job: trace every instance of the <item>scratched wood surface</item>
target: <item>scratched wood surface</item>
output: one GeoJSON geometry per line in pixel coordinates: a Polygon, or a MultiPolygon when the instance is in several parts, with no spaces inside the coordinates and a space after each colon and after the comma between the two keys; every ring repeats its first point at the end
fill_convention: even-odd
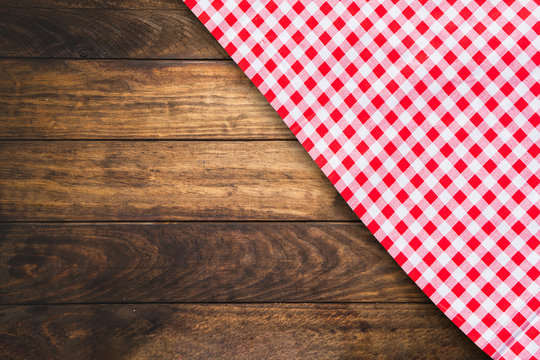
{"type": "Polygon", "coordinates": [[[176,0],[0,0],[0,211],[0,359],[486,359],[485,355],[470,341],[413,284],[347,206],[258,91],[183,4],[176,0]]]}
{"type": "Polygon", "coordinates": [[[227,59],[228,55],[196,19],[184,5],[178,9],[169,10],[141,9],[134,10],[84,9],[18,8],[0,8],[0,56],[9,57],[68,58],[136,58],[161,59],[227,59]]]}
{"type": "Polygon", "coordinates": [[[104,359],[326,359],[470,359],[477,351],[472,343],[466,341],[465,335],[457,331],[449,332],[440,324],[445,322],[444,315],[428,304],[132,304],[128,305],[102,304],[101,305],[23,306],[0,307],[0,319],[8,318],[11,323],[2,325],[5,329],[0,337],[0,357],[14,355],[10,349],[19,348],[18,357],[26,359],[74,359],[81,358],[104,359]]]}
{"type": "Polygon", "coordinates": [[[171,61],[137,61],[101,60],[91,61],[69,60],[38,60],[2,59],[0,63],[0,107],[4,110],[0,115],[0,134],[3,139],[230,139],[240,140],[267,139],[294,139],[293,135],[266,100],[233,62],[191,61],[187,62],[171,61]]]}
{"type": "Polygon", "coordinates": [[[192,222],[175,224],[0,224],[0,276],[4,279],[0,303],[135,302],[191,302],[264,301],[268,302],[337,301],[358,302],[373,301],[396,302],[426,302],[426,298],[394,263],[365,227],[357,223],[234,222],[228,223],[203,223],[192,222]]]}

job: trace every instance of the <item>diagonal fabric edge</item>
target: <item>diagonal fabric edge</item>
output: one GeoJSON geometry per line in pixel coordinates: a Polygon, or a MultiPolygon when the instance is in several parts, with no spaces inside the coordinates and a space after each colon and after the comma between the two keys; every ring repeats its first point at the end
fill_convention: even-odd
{"type": "MultiPolygon", "coordinates": [[[[514,257],[519,255],[519,259],[512,258],[512,270],[520,272],[518,280],[512,289],[502,296],[498,296],[496,304],[492,294],[502,288],[510,287],[500,278],[506,276],[506,280],[510,275],[498,273],[493,286],[494,270],[489,266],[493,263],[492,256],[496,259],[510,257],[503,252],[509,245],[501,244],[505,236],[501,236],[497,241],[497,250],[495,255],[492,247],[484,246],[480,240],[468,234],[468,241],[461,241],[458,236],[468,232],[471,226],[479,226],[465,216],[457,220],[453,219],[451,226],[447,222],[442,225],[446,228],[452,226],[457,229],[450,229],[459,235],[451,240],[441,236],[435,241],[430,237],[420,239],[414,234],[406,239],[401,234],[409,229],[399,229],[406,227],[435,226],[433,221],[429,220],[420,225],[414,219],[407,222],[401,215],[396,218],[396,213],[404,211],[402,207],[391,206],[392,200],[386,196],[402,197],[401,203],[415,202],[416,192],[425,180],[421,178],[416,180],[420,185],[402,194],[398,191],[391,192],[389,196],[384,190],[379,190],[377,186],[370,186],[369,192],[363,190],[361,181],[357,179],[353,181],[345,177],[350,173],[341,171],[343,166],[348,167],[347,158],[339,158],[335,155],[344,149],[356,133],[363,132],[367,133],[374,132],[397,131],[391,126],[384,127],[369,123],[370,114],[362,109],[371,103],[384,100],[372,96],[369,100],[364,99],[366,93],[355,93],[351,90],[352,99],[339,97],[337,101],[345,102],[351,101],[350,109],[356,119],[346,119],[351,126],[329,127],[327,122],[317,119],[321,116],[309,106],[302,107],[297,105],[305,101],[305,97],[315,94],[320,97],[326,97],[324,91],[313,91],[301,94],[300,91],[278,91],[289,88],[298,89],[302,87],[294,82],[300,80],[296,77],[287,77],[291,67],[298,66],[308,68],[311,64],[301,64],[291,63],[290,57],[299,58],[306,49],[299,50],[299,54],[293,54],[297,48],[291,49],[287,48],[287,41],[295,37],[306,37],[300,30],[292,35],[287,34],[286,40],[280,39],[280,34],[274,32],[271,26],[266,28],[267,36],[262,36],[256,42],[256,30],[265,25],[265,20],[260,14],[263,6],[267,14],[273,15],[273,11],[281,14],[291,10],[293,6],[299,6],[301,13],[306,8],[302,1],[291,2],[295,5],[282,6],[287,2],[275,2],[243,1],[238,3],[233,1],[206,1],[186,0],[185,2],[198,17],[267,99],[317,164],[347,202],[369,229],[406,272],[442,311],[468,336],[489,355],[497,359],[509,359],[516,358],[531,359],[539,357],[539,347],[537,343],[538,331],[538,308],[539,288],[537,283],[540,260],[538,252],[538,209],[536,205],[538,201],[537,183],[539,170],[538,163],[538,148],[536,144],[540,142],[538,127],[538,87],[537,83],[538,73],[538,46],[522,47],[522,53],[528,57],[524,65],[520,62],[520,68],[510,69],[515,73],[528,72],[517,77],[519,81],[513,78],[513,82],[507,79],[507,83],[516,88],[525,86],[533,90],[520,92],[524,94],[519,101],[527,102],[529,105],[520,105],[521,111],[512,110],[507,112],[504,116],[524,117],[512,130],[517,134],[520,130],[530,134],[519,142],[513,139],[516,146],[523,144],[527,146],[519,161],[523,158],[529,163],[526,174],[528,187],[524,190],[517,189],[528,198],[528,202],[518,201],[518,205],[513,204],[512,210],[524,211],[527,215],[525,222],[521,217],[509,225],[497,218],[496,221],[487,221],[482,224],[488,227],[495,227],[496,230],[486,229],[492,232],[508,226],[512,227],[512,233],[524,243],[525,250],[519,249],[515,252],[514,257]],[[371,200],[372,206],[366,208],[357,193],[362,192],[363,198],[371,200]],[[264,47],[274,48],[269,54],[265,52],[264,47]],[[275,43],[282,45],[287,49],[276,48],[275,43]],[[495,316],[490,313],[495,307],[496,311],[495,316]],[[520,226],[520,233],[513,228],[520,226]],[[460,255],[464,248],[466,256],[460,255]],[[355,121],[362,117],[366,117],[361,121],[355,121]],[[271,70],[266,67],[270,62],[271,70]],[[519,262],[518,266],[514,266],[514,262],[519,262]],[[524,222],[528,225],[523,230],[524,222]],[[254,4],[260,7],[255,10],[254,4]],[[241,34],[243,30],[247,34],[241,34]],[[269,5],[273,8],[267,9],[269,5]],[[271,82],[267,81],[269,77],[271,82]]],[[[388,171],[389,178],[382,178],[376,171],[356,172],[365,183],[377,182],[386,184],[388,188],[402,186],[398,169],[402,170],[399,164],[394,163],[392,168],[398,171],[388,171]]],[[[431,129],[424,132],[429,138],[429,131],[433,131],[443,134],[446,127],[451,127],[444,118],[445,114],[437,114],[438,123],[431,121],[431,129]]],[[[376,156],[365,156],[350,161],[354,163],[351,167],[356,166],[359,161],[365,162],[372,167],[372,162],[379,162],[374,166],[385,167],[384,161],[376,156]]],[[[293,25],[294,20],[285,16],[287,25],[279,24],[282,18],[274,17],[270,22],[283,30],[292,27],[302,29],[302,25],[293,25]]],[[[403,159],[409,160],[408,168],[402,173],[409,171],[409,178],[413,180],[422,173],[414,168],[414,160],[404,157],[403,159]]],[[[474,70],[469,70],[469,66],[463,66],[460,71],[468,70],[468,74],[459,75],[453,74],[457,79],[456,84],[466,83],[474,70]]],[[[317,83],[326,81],[324,75],[314,70],[308,79],[317,83]]],[[[354,147],[382,146],[377,142],[356,141],[354,147]]],[[[530,28],[537,26],[540,13],[532,11],[534,14],[529,22],[530,28]]],[[[323,6],[333,3],[327,11],[330,13],[337,7],[339,2],[320,2],[323,6]]],[[[426,211],[425,207],[419,210],[414,206],[409,206],[406,210],[412,212],[421,212],[423,217],[426,211]]],[[[372,6],[373,13],[392,12],[388,9],[372,6]]],[[[403,126],[402,131],[410,133],[404,135],[410,137],[415,137],[415,131],[403,126]]],[[[325,21],[326,17],[313,15],[310,19],[314,18],[319,24],[325,21]]],[[[375,66],[370,68],[371,73],[378,71],[384,76],[384,69],[379,69],[375,66]]],[[[424,152],[431,145],[417,141],[415,145],[422,144],[424,152]]],[[[443,10],[430,9],[432,12],[447,11],[453,7],[449,5],[443,10]]],[[[428,115],[418,121],[414,120],[420,128],[428,115]]],[[[405,63],[400,70],[414,71],[405,63]]],[[[430,85],[424,83],[420,80],[417,84],[429,89],[430,85]]],[[[415,59],[423,56],[422,51],[417,49],[415,59]]],[[[474,179],[479,176],[473,172],[466,180],[474,179]]],[[[389,49],[384,56],[397,56],[389,49]]],[[[454,191],[451,196],[465,196],[458,191],[454,191]]],[[[494,128],[503,132],[506,127],[501,127],[495,124],[494,128]]],[[[429,70],[444,72],[435,65],[429,70]]],[[[348,114],[338,113],[336,117],[347,118],[348,114]]],[[[499,272],[507,271],[504,265],[497,268],[499,272]]],[[[398,116],[391,109],[386,116],[398,116]]],[[[532,33],[528,28],[529,33],[522,37],[528,40],[532,33]]],[[[460,124],[461,128],[453,132],[459,134],[460,129],[466,129],[465,125],[460,124]]],[[[451,144],[458,147],[463,144],[448,142],[444,145],[451,144]]],[[[333,99],[327,96],[326,103],[332,104],[333,99]]],[[[330,119],[335,116],[326,112],[325,117],[330,119]]],[[[478,115],[476,114],[467,114],[468,120],[478,115]]],[[[348,5],[355,6],[355,1],[346,1],[348,5]]],[[[355,85],[359,87],[363,86],[361,81],[356,81],[355,85]]],[[[444,204],[435,210],[439,211],[444,210],[444,204]]],[[[324,104],[319,107],[319,111],[325,111],[324,104]]],[[[483,159],[483,165],[489,164],[489,160],[483,159]]],[[[520,17],[520,21],[527,24],[526,19],[520,17]]],[[[427,179],[431,174],[427,172],[423,172],[427,179]]],[[[490,85],[477,81],[486,88],[490,85]]],[[[311,29],[306,36],[311,35],[315,32],[311,29]]],[[[468,211],[474,210],[474,206],[468,206],[468,211]]],[[[341,84],[341,87],[347,89],[348,84],[341,84]]],[[[444,89],[438,89],[442,93],[449,93],[444,89]]],[[[387,154],[386,159],[392,160],[392,156],[387,154]]],[[[389,1],[375,2],[381,5],[389,1]]],[[[338,110],[340,106],[329,106],[338,110]]],[[[463,21],[460,25],[465,26],[467,21],[463,21]]],[[[476,66],[481,66],[479,62],[475,60],[476,66]]],[[[349,59],[349,63],[354,63],[354,59],[349,59]]],[[[483,131],[490,133],[489,127],[483,131]]],[[[469,143],[470,148],[474,148],[474,144],[469,143]]],[[[479,172],[489,176],[489,172],[479,172]]],[[[507,175],[499,175],[499,180],[507,175]]],[[[453,121],[459,116],[454,114],[453,121]]],[[[314,47],[309,47],[306,51],[310,51],[314,47]]],[[[307,2],[309,7],[314,2],[307,2]]],[[[500,59],[507,54],[500,54],[500,59]]],[[[387,83],[391,84],[391,80],[386,79],[387,83]]],[[[496,210],[503,209],[504,204],[496,210]]],[[[395,146],[391,141],[386,143],[395,146]]],[[[333,50],[338,51],[339,45],[333,50]]],[[[401,2],[394,0],[393,4],[401,2]]],[[[523,6],[522,12],[528,6],[523,6]]],[[[356,56],[363,57],[358,52],[356,56]]],[[[423,165],[429,164],[429,159],[423,165]]],[[[469,170],[466,164],[464,170],[469,170]]],[[[317,11],[309,10],[312,14],[317,11]]],[[[471,89],[477,84],[470,85],[471,89]]],[[[304,39],[295,39],[300,42],[304,39]]],[[[458,160],[457,164],[463,167],[458,160]]],[[[406,95],[401,100],[407,99],[406,95]]],[[[486,191],[483,195],[490,194],[486,191]]],[[[381,18],[387,14],[381,14],[381,18]]],[[[420,110],[418,114],[423,115],[420,110]]],[[[488,73],[489,69],[483,72],[488,73]]],[[[483,8],[479,6],[477,10],[483,8]]]]}

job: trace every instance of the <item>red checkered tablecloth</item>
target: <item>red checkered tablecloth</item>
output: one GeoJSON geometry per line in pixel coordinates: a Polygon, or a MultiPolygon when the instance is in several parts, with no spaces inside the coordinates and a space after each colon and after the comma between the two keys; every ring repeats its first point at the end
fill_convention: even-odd
{"type": "Polygon", "coordinates": [[[332,183],[380,242],[427,295],[461,330],[494,359],[539,359],[540,233],[539,155],[540,133],[540,4],[532,0],[513,1],[423,0],[313,1],[271,0],[184,0],[270,102],[332,183]]]}

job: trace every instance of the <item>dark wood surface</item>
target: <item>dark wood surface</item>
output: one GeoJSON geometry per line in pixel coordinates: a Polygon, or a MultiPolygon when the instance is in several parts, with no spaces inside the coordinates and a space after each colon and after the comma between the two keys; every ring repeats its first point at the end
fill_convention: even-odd
{"type": "Polygon", "coordinates": [[[357,223],[302,223],[233,222],[229,223],[133,224],[18,224],[0,225],[0,277],[5,280],[0,291],[2,303],[57,303],[80,302],[104,303],[117,302],[225,302],[340,301],[428,302],[427,298],[396,265],[364,226],[357,223]]]}
{"type": "Polygon", "coordinates": [[[76,9],[80,8],[85,9],[133,9],[137,10],[142,9],[182,10],[188,9],[182,1],[172,0],[26,0],[22,2],[19,0],[2,0],[2,6],[10,8],[23,8],[27,9],[36,8],[65,9],[76,9]]]}
{"type": "Polygon", "coordinates": [[[186,7],[178,0],[0,0],[0,217],[0,359],[486,359],[485,355],[430,303],[346,205],[257,90],[186,7]]]}
{"type": "Polygon", "coordinates": [[[120,10],[98,9],[59,9],[37,8],[0,8],[0,56],[5,57],[72,58],[110,58],[165,59],[225,59],[229,57],[191,12],[185,6],[178,10],[120,10]]]}
{"type": "Polygon", "coordinates": [[[13,354],[22,359],[230,359],[393,359],[471,359],[479,351],[460,331],[449,331],[448,320],[436,309],[428,304],[140,304],[133,305],[104,304],[103,305],[21,306],[0,307],[0,319],[9,319],[0,333],[0,358],[12,358],[13,354]]]}

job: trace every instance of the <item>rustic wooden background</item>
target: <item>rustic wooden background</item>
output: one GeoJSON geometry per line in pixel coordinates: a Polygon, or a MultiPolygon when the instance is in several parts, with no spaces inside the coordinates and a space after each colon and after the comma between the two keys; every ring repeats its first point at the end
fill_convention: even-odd
{"type": "Polygon", "coordinates": [[[486,359],[485,355],[430,303],[361,224],[261,95],[180,0],[0,0],[0,359],[486,359]]]}

